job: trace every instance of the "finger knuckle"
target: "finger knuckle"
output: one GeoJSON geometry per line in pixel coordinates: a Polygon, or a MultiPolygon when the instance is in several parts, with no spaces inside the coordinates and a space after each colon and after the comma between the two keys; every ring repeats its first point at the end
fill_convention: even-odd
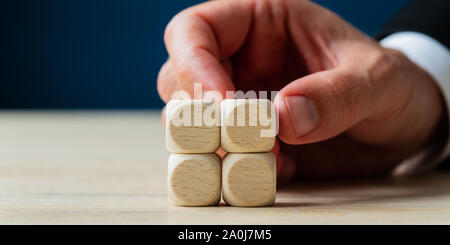
{"type": "Polygon", "coordinates": [[[159,73],[158,72],[157,83],[157,89],[159,94],[162,95],[163,95],[163,90],[164,86],[163,81],[163,74],[162,74],[163,72],[163,68],[162,67],[159,73]]]}
{"type": "Polygon", "coordinates": [[[183,23],[185,23],[186,19],[193,15],[193,12],[191,8],[188,8],[178,13],[173,17],[172,18],[166,26],[165,30],[164,31],[164,39],[166,43],[171,37],[176,29],[176,27],[183,23]]]}
{"type": "Polygon", "coordinates": [[[165,100],[169,97],[170,97],[170,91],[174,89],[174,88],[169,87],[171,86],[171,77],[173,77],[173,75],[171,69],[170,69],[168,61],[161,67],[161,68],[158,74],[157,81],[157,90],[162,99],[165,100]]]}
{"type": "Polygon", "coordinates": [[[360,90],[358,86],[355,86],[355,80],[354,75],[347,73],[338,74],[332,79],[331,79],[329,83],[332,89],[332,97],[334,98],[334,102],[344,109],[344,112],[346,112],[350,115],[356,115],[358,111],[359,97],[360,90]]]}

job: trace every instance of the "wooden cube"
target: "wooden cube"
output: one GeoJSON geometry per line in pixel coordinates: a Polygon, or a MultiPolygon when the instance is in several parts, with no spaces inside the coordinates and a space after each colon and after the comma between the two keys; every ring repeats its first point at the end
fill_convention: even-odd
{"type": "Polygon", "coordinates": [[[169,158],[168,169],[168,194],[169,200],[173,205],[182,206],[206,206],[215,205],[220,201],[221,195],[221,159],[215,154],[171,154],[169,158]]]}
{"type": "Polygon", "coordinates": [[[270,205],[275,201],[276,193],[276,159],[274,153],[229,153],[224,157],[222,168],[222,195],[225,202],[230,205],[235,206],[243,206],[247,207],[266,206],[270,205]]]}
{"type": "Polygon", "coordinates": [[[220,107],[217,102],[210,100],[172,100],[167,104],[166,111],[166,145],[168,150],[173,153],[213,153],[220,147],[220,107]]]}
{"type": "Polygon", "coordinates": [[[275,141],[276,131],[276,117],[273,105],[270,100],[262,99],[228,99],[221,102],[221,146],[224,151],[229,152],[241,153],[242,152],[268,152],[273,148],[275,141]]]}

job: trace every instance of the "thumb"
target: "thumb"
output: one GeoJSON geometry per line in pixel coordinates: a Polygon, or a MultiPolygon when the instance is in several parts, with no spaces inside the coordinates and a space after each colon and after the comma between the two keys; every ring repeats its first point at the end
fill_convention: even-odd
{"type": "Polygon", "coordinates": [[[370,79],[357,75],[354,71],[346,70],[342,68],[337,68],[330,70],[322,71],[303,77],[292,82],[282,89],[277,96],[274,103],[279,115],[279,135],[280,139],[289,144],[301,144],[322,141],[335,136],[345,131],[369,115],[378,106],[375,98],[379,98],[380,90],[374,87],[371,83],[370,79]]]}

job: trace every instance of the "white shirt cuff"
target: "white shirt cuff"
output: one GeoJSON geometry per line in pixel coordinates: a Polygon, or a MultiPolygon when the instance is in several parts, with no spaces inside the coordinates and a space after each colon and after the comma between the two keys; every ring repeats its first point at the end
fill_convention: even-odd
{"type": "MultiPolygon", "coordinates": [[[[389,35],[380,42],[383,47],[395,49],[402,52],[413,62],[420,66],[432,76],[440,89],[447,106],[447,115],[450,115],[450,53],[448,49],[436,40],[424,34],[416,32],[400,32],[389,35]]],[[[444,149],[439,152],[431,161],[425,152],[421,152],[410,159],[408,159],[396,169],[397,174],[401,174],[411,172],[426,165],[426,169],[434,166],[439,162],[450,155],[450,135],[447,139],[444,149]]]]}

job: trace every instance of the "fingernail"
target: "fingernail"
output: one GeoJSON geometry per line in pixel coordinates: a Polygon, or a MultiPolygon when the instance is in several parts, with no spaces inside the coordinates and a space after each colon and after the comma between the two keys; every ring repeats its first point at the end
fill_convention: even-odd
{"type": "Polygon", "coordinates": [[[285,100],[290,116],[292,125],[293,125],[296,137],[300,137],[305,135],[313,130],[317,127],[318,123],[318,114],[316,109],[312,101],[305,96],[294,95],[296,96],[286,96],[285,100]]]}

